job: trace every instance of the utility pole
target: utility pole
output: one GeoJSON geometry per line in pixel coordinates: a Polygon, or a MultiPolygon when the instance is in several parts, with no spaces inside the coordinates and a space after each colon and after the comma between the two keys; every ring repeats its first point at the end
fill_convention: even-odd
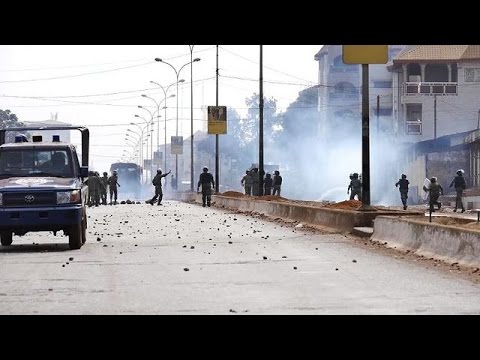
{"type": "Polygon", "coordinates": [[[434,98],[434,139],[438,138],[437,137],[437,96],[435,93],[434,98]]]}
{"type": "Polygon", "coordinates": [[[370,140],[369,135],[369,64],[362,64],[362,197],[362,207],[358,210],[374,210],[370,204],[370,155],[369,144],[370,140]]]}
{"type": "Polygon", "coordinates": [[[259,139],[259,191],[258,196],[263,196],[263,182],[264,164],[263,141],[263,115],[264,110],[263,91],[263,47],[264,46],[260,45],[260,58],[259,81],[259,139]]]}
{"type": "Polygon", "coordinates": [[[379,132],[379,117],[380,99],[380,95],[377,95],[377,107],[376,111],[377,121],[377,135],[379,132]]]}
{"type": "MultiPolygon", "coordinates": [[[[216,151],[215,160],[215,192],[219,193],[219,134],[215,134],[215,147],[216,151]]],[[[218,82],[219,78],[218,57],[218,45],[216,45],[216,106],[218,106],[218,95],[219,89],[218,82]]]]}
{"type": "Polygon", "coordinates": [[[194,142],[193,121],[193,51],[194,45],[189,45],[191,57],[190,65],[191,71],[191,99],[190,103],[191,111],[191,124],[190,122],[191,130],[191,144],[190,148],[191,166],[191,184],[190,188],[191,192],[194,192],[194,142]]]}

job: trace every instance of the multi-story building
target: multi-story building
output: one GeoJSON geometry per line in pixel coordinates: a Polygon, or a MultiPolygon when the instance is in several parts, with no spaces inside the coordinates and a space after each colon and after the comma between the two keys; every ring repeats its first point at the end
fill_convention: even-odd
{"type": "MultiPolygon", "coordinates": [[[[393,59],[388,68],[393,74],[393,119],[395,126],[395,142],[407,145],[405,155],[399,167],[410,174],[411,182],[420,189],[423,179],[435,176],[446,191],[457,169],[463,168],[469,189],[480,185],[480,141],[475,134],[480,125],[480,45],[419,45],[407,47],[393,59]]],[[[474,199],[471,203],[480,201],[474,199]]]]}
{"type": "MultiPolygon", "coordinates": [[[[315,60],[319,62],[319,74],[318,78],[319,86],[319,94],[318,108],[320,117],[319,132],[322,137],[334,137],[339,136],[344,137],[345,133],[354,133],[360,131],[361,121],[361,65],[347,65],[342,60],[342,45],[325,45],[315,56],[315,60]]],[[[373,129],[385,132],[393,132],[392,114],[393,106],[393,94],[392,90],[393,74],[389,72],[386,65],[369,65],[370,116],[372,120],[373,129]]],[[[389,45],[389,59],[391,59],[403,49],[404,45],[389,45]]]]}
{"type": "Polygon", "coordinates": [[[433,139],[448,135],[477,129],[480,113],[480,45],[420,45],[406,47],[401,53],[394,57],[389,69],[393,75],[393,116],[395,123],[395,133],[400,137],[402,142],[416,142],[433,139]]]}

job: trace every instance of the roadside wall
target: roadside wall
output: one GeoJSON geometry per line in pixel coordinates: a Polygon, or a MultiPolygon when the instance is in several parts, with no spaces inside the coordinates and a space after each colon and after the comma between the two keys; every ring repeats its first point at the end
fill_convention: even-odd
{"type": "Polygon", "coordinates": [[[412,219],[399,218],[383,216],[379,216],[374,221],[374,232],[370,240],[385,243],[389,247],[404,250],[410,250],[416,253],[416,254],[434,258],[451,263],[456,262],[463,265],[480,267],[480,231],[439,224],[433,224],[412,219]]]}

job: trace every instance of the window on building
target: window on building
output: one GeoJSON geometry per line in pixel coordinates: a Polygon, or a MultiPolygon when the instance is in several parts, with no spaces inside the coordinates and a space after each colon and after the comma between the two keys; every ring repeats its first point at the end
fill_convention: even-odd
{"type": "Polygon", "coordinates": [[[421,135],[422,131],[422,104],[406,104],[406,135],[421,135]]]}
{"type": "Polygon", "coordinates": [[[407,65],[407,82],[420,82],[421,80],[421,68],[419,64],[417,63],[411,63],[407,65]]]}
{"type": "Polygon", "coordinates": [[[425,82],[448,82],[448,74],[449,72],[447,64],[426,64],[425,69],[425,82]]]}
{"type": "Polygon", "coordinates": [[[413,122],[421,122],[422,120],[422,104],[406,104],[406,121],[413,122]]]}
{"type": "Polygon", "coordinates": [[[465,82],[480,82],[480,68],[466,68],[465,71],[465,82]]]}
{"type": "Polygon", "coordinates": [[[420,123],[413,123],[407,122],[406,125],[406,134],[409,135],[421,135],[422,133],[422,124],[420,123]]]}

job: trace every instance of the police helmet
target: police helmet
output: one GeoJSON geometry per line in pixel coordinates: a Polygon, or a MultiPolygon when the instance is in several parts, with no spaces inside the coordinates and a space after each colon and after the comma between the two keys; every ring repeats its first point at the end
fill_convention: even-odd
{"type": "Polygon", "coordinates": [[[162,169],[160,167],[158,170],[157,168],[157,173],[162,173],[162,169]]]}
{"type": "Polygon", "coordinates": [[[208,168],[207,167],[203,167],[203,170],[204,172],[208,172],[208,168]]]}
{"type": "Polygon", "coordinates": [[[107,172],[103,172],[103,175],[108,175],[108,173],[107,172]]]}
{"type": "Polygon", "coordinates": [[[115,174],[118,174],[117,170],[115,170],[114,169],[113,174],[117,175],[115,174]]]}
{"type": "Polygon", "coordinates": [[[401,175],[402,179],[405,179],[407,176],[404,174],[401,175]]]}

